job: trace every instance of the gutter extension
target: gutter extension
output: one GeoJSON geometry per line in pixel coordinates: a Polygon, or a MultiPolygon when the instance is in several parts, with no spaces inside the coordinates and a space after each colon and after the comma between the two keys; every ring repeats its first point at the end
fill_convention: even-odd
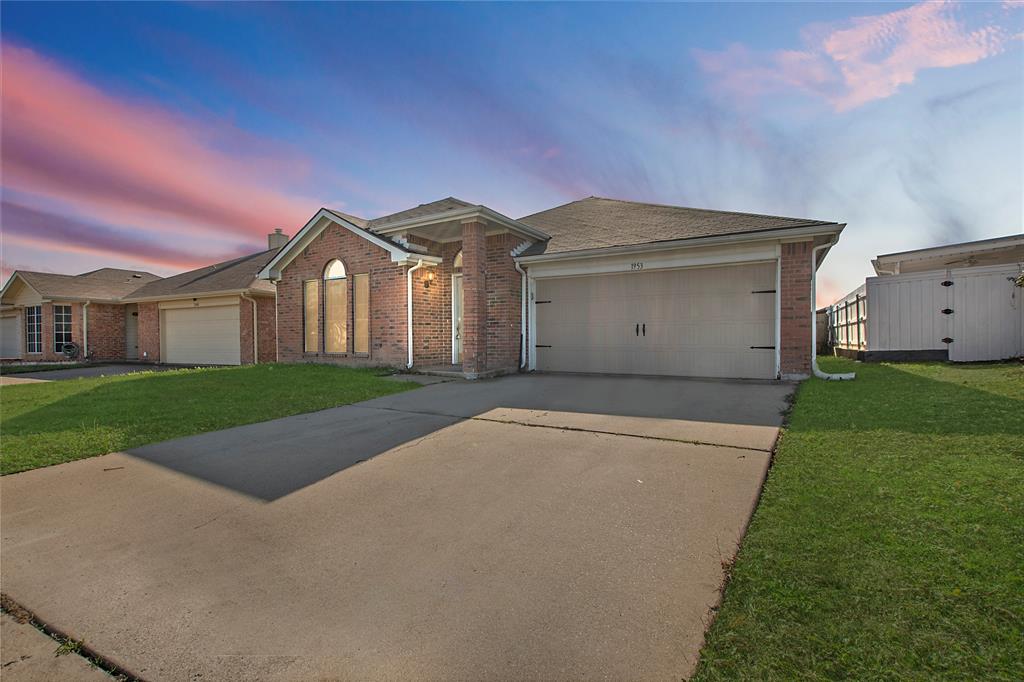
{"type": "Polygon", "coordinates": [[[818,366],[817,356],[816,311],[816,286],[817,254],[819,250],[830,248],[836,244],[838,240],[834,238],[832,241],[813,248],[811,254],[811,303],[810,307],[811,319],[811,366],[814,376],[827,381],[843,381],[855,379],[856,373],[847,373],[835,374],[823,372],[818,366]]]}

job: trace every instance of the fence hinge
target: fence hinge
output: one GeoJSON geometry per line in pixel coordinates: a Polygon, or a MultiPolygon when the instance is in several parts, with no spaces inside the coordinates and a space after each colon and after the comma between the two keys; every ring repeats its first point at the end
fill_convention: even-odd
{"type": "Polygon", "coordinates": [[[941,341],[946,344],[951,344],[954,340],[954,339],[950,337],[944,337],[941,341]]]}
{"type": "Polygon", "coordinates": [[[941,313],[947,315],[951,314],[955,311],[952,310],[954,309],[946,308],[942,310],[941,309],[941,313]]]}
{"type": "Polygon", "coordinates": [[[953,286],[954,282],[950,280],[946,280],[942,282],[941,281],[941,286],[946,287],[953,286]]]}

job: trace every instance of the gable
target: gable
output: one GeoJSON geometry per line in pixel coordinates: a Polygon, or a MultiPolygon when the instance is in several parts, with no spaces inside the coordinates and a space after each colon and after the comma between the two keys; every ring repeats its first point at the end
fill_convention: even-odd
{"type": "Polygon", "coordinates": [[[43,300],[42,296],[26,282],[18,273],[14,273],[3,289],[2,298],[3,305],[26,306],[33,306],[41,304],[43,300]]]}
{"type": "Polygon", "coordinates": [[[325,230],[332,225],[352,233],[389,254],[391,262],[398,263],[416,262],[420,260],[430,262],[440,262],[440,258],[412,253],[389,239],[375,234],[353,223],[341,214],[322,208],[311,219],[278,253],[259,274],[259,278],[273,280],[279,279],[283,270],[308,248],[311,243],[325,230]]]}

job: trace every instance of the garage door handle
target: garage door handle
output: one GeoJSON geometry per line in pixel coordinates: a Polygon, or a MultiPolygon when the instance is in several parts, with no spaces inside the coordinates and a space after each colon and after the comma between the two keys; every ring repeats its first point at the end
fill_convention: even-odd
{"type": "Polygon", "coordinates": [[[635,332],[636,336],[639,336],[639,327],[640,327],[639,323],[637,323],[635,332]]]}
{"type": "Polygon", "coordinates": [[[642,333],[645,338],[646,335],[646,326],[645,322],[642,326],[642,333]]]}

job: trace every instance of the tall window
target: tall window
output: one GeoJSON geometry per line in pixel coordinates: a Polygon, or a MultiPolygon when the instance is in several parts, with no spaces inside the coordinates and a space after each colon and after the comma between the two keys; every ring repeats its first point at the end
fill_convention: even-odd
{"type": "Polygon", "coordinates": [[[330,262],[324,272],[324,279],[325,293],[324,297],[325,315],[325,353],[347,353],[347,283],[344,265],[338,259],[330,262]]]}
{"type": "Polygon", "coordinates": [[[64,344],[72,342],[72,322],[71,305],[53,305],[54,327],[54,352],[59,353],[62,351],[64,344]]]}
{"type": "Polygon", "coordinates": [[[369,354],[369,279],[368,274],[355,274],[353,278],[354,304],[354,352],[358,354],[369,354]]]}
{"type": "Polygon", "coordinates": [[[42,310],[41,306],[25,307],[26,333],[26,353],[42,353],[43,349],[42,332],[42,310]]]}
{"type": "Polygon", "coordinates": [[[304,335],[304,351],[308,353],[319,352],[319,337],[318,333],[319,321],[319,282],[315,280],[310,280],[303,283],[303,313],[304,335]]]}

